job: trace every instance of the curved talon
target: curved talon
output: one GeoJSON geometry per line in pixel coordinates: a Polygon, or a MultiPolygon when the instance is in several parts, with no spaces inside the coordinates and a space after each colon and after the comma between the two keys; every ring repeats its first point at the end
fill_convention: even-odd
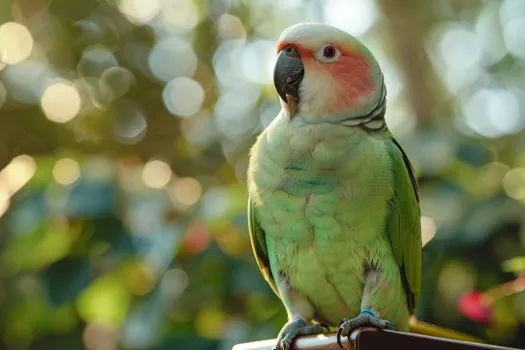
{"type": "Polygon", "coordinates": [[[351,334],[353,330],[359,327],[366,326],[371,326],[376,327],[380,329],[385,329],[398,330],[398,328],[393,322],[386,320],[381,319],[376,316],[372,311],[368,310],[363,310],[359,315],[354,318],[350,319],[344,318],[339,324],[336,335],[338,345],[343,348],[341,340],[341,336],[347,337],[348,342],[352,342],[351,338],[351,334]]]}
{"type": "Polygon", "coordinates": [[[391,327],[393,327],[391,328],[395,331],[398,331],[398,327],[392,322],[390,321],[384,320],[385,323],[391,327]]]}
{"type": "Polygon", "coordinates": [[[322,323],[320,325],[329,332],[330,332],[330,329],[326,324],[322,323]]]}
{"type": "Polygon", "coordinates": [[[323,333],[323,326],[320,324],[316,324],[306,325],[303,319],[297,319],[285,325],[281,330],[278,336],[277,342],[271,350],[291,350],[293,342],[298,336],[307,335],[319,334],[323,333]]]}
{"type": "Polygon", "coordinates": [[[337,331],[336,336],[337,342],[340,347],[343,348],[343,347],[342,343],[340,339],[343,328],[340,327],[340,325],[344,322],[342,321],[341,321],[337,331]]]}

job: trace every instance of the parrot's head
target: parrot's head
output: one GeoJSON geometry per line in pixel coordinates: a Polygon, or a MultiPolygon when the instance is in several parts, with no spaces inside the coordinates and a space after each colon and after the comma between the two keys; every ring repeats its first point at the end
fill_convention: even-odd
{"type": "Polygon", "coordinates": [[[281,100],[281,104],[292,118],[297,112],[303,118],[312,122],[337,122],[344,119],[360,117],[369,113],[384,101],[385,90],[381,71],[377,62],[369,50],[356,38],[337,28],[317,23],[300,23],[288,28],[281,34],[277,47],[278,56],[274,70],[274,83],[281,100]]]}

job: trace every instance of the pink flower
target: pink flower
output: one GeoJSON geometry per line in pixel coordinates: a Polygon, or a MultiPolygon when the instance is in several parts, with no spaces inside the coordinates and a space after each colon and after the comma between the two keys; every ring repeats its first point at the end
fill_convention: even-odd
{"type": "Polygon", "coordinates": [[[483,294],[477,291],[472,291],[463,295],[458,302],[457,306],[459,311],[465,316],[475,322],[488,324],[492,323],[493,319],[493,313],[483,294]]]}

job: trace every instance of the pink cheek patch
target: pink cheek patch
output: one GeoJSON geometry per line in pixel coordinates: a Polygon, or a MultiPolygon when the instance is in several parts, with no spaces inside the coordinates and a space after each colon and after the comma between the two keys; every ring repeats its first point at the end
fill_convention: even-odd
{"type": "Polygon", "coordinates": [[[342,56],[338,61],[332,64],[323,65],[328,75],[329,73],[338,86],[337,109],[348,108],[362,104],[361,100],[365,99],[369,101],[375,91],[375,83],[373,79],[370,64],[366,57],[359,56],[342,56]]]}

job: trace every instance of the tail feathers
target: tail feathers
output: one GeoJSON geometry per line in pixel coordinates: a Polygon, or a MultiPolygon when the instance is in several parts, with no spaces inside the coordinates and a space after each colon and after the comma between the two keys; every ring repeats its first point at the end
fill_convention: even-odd
{"type": "Polygon", "coordinates": [[[484,341],[478,338],[456,331],[425,322],[419,321],[412,317],[410,321],[409,327],[409,331],[412,333],[443,338],[455,340],[471,342],[480,343],[485,343],[484,341]]]}

